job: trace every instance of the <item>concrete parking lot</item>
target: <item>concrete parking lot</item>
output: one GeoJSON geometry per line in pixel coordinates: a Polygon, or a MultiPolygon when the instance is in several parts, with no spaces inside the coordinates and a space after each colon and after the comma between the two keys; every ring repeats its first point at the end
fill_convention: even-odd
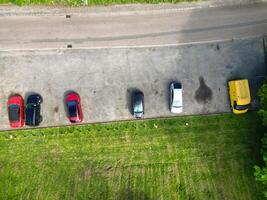
{"type": "Polygon", "coordinates": [[[227,88],[227,80],[237,78],[249,78],[252,89],[253,98],[257,89],[266,73],[262,37],[203,44],[160,47],[94,49],[74,49],[30,51],[0,51],[0,117],[0,129],[8,129],[7,99],[12,94],[18,93],[25,97],[32,92],[40,93],[43,97],[42,112],[44,121],[40,126],[52,126],[69,124],[65,112],[63,101],[66,91],[73,90],[80,93],[84,115],[84,122],[88,123],[118,120],[132,119],[130,112],[130,94],[133,89],[139,89],[145,93],[145,118],[172,116],[168,108],[169,92],[168,88],[171,81],[180,81],[183,85],[184,111],[181,115],[188,115],[229,112],[229,106],[227,88]]]}

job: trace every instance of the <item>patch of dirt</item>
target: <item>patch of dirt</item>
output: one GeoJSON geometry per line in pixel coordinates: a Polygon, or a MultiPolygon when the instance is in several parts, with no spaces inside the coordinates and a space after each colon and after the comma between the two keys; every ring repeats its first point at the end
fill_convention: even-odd
{"type": "Polygon", "coordinates": [[[92,175],[92,171],[89,169],[88,169],[84,171],[82,175],[83,178],[86,179],[90,179],[92,175]]]}

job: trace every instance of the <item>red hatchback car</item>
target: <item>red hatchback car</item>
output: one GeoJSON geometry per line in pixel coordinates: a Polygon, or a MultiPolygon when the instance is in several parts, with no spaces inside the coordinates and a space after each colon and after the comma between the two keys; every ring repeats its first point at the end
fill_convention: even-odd
{"type": "Polygon", "coordinates": [[[68,117],[70,122],[73,123],[79,123],[83,121],[83,115],[81,106],[81,102],[80,98],[78,94],[74,92],[71,92],[67,94],[66,99],[66,105],[68,117]]]}
{"type": "Polygon", "coordinates": [[[19,95],[15,95],[11,97],[10,97],[8,101],[8,111],[10,126],[13,128],[19,128],[24,126],[24,107],[23,98],[19,95]]]}

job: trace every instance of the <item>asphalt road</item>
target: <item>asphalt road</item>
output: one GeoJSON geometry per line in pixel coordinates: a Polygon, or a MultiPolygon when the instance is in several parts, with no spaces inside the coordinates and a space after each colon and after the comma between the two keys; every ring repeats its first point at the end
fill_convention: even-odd
{"type": "Polygon", "coordinates": [[[184,112],[180,115],[186,115],[230,112],[227,88],[227,80],[237,78],[249,78],[253,98],[263,77],[266,73],[262,38],[254,38],[250,39],[191,45],[181,45],[165,47],[133,48],[80,49],[22,51],[0,51],[0,129],[8,129],[7,99],[11,94],[20,93],[25,99],[30,92],[39,92],[43,97],[44,101],[42,107],[43,120],[42,126],[55,126],[69,124],[65,112],[63,100],[67,90],[73,90],[80,93],[84,115],[84,122],[91,123],[118,120],[133,119],[130,113],[130,99],[131,91],[137,88],[144,92],[145,104],[145,118],[174,116],[168,109],[169,87],[170,81],[180,81],[184,88],[183,98],[184,102],[184,112]]]}
{"type": "Polygon", "coordinates": [[[10,50],[56,48],[66,48],[69,44],[73,48],[108,47],[125,46],[164,45],[215,40],[220,40],[253,36],[260,36],[267,33],[267,3],[259,3],[240,6],[207,8],[199,9],[163,9],[151,9],[140,12],[123,10],[110,11],[99,13],[91,13],[88,7],[86,12],[76,13],[70,13],[70,11],[43,15],[38,13],[21,15],[17,16],[13,14],[3,13],[0,8],[0,50],[10,50]],[[66,18],[66,14],[70,14],[70,18],[66,18]]]}
{"type": "Polygon", "coordinates": [[[119,9],[114,11],[90,12],[91,7],[82,12],[74,12],[66,11],[42,13],[34,13],[4,12],[0,7],[0,126],[0,130],[9,129],[7,109],[7,100],[10,95],[18,93],[25,98],[32,92],[40,93],[44,100],[42,111],[44,121],[41,126],[55,126],[69,124],[65,112],[63,99],[67,91],[72,90],[77,91],[81,96],[85,123],[132,119],[130,112],[130,95],[132,90],[136,89],[143,90],[145,97],[145,118],[173,116],[168,109],[168,86],[171,81],[181,81],[184,87],[184,110],[181,115],[203,114],[229,112],[229,106],[227,88],[227,80],[235,78],[249,78],[253,98],[266,73],[262,37],[267,31],[267,4],[251,4],[242,6],[187,9],[163,9],[148,9],[141,12],[124,9],[119,9]],[[67,19],[66,14],[70,15],[67,19]]]}

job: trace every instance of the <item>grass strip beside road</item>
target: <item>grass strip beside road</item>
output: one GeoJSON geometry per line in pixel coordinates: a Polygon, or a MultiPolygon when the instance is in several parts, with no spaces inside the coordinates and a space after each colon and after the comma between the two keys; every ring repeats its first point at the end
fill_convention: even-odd
{"type": "Polygon", "coordinates": [[[163,119],[91,125],[16,131],[0,132],[0,199],[49,199],[53,200],[70,199],[170,199],[174,200],[195,199],[214,199],[218,200],[227,199],[249,200],[260,199],[260,186],[255,182],[253,174],[253,165],[257,162],[259,149],[259,140],[261,132],[256,113],[250,113],[240,116],[229,114],[209,116],[182,117],[163,119]]]}
{"type": "Polygon", "coordinates": [[[60,6],[58,5],[65,6],[79,6],[84,5],[86,1],[88,6],[99,5],[107,5],[126,4],[137,4],[142,3],[149,4],[168,3],[190,2],[196,1],[194,0],[86,0],[37,0],[0,0],[0,4],[7,4],[9,3],[21,6],[34,5],[39,5],[60,6]]]}

